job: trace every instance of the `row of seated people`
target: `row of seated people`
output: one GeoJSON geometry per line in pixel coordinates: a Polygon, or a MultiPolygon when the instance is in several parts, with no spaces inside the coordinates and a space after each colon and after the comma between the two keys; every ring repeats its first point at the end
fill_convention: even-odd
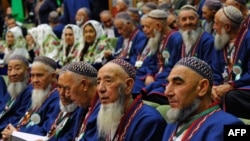
{"type": "MultiPolygon", "coordinates": [[[[173,31],[166,25],[167,13],[161,10],[153,10],[142,18],[141,22],[143,32],[134,25],[129,14],[125,12],[121,12],[116,15],[114,20],[115,26],[120,34],[115,47],[107,47],[104,45],[96,46],[96,42],[100,40],[101,36],[97,36],[100,32],[95,29],[96,38],[92,41],[92,45],[86,44],[79,47],[74,47],[68,48],[67,42],[63,47],[61,52],[55,47],[45,44],[40,52],[47,50],[47,56],[57,60],[59,65],[64,65],[71,62],[84,60],[91,64],[98,69],[109,60],[113,58],[121,58],[131,63],[137,70],[135,82],[132,93],[134,97],[143,92],[143,99],[157,102],[161,104],[169,103],[164,95],[165,87],[167,84],[166,79],[170,71],[174,65],[180,58],[194,56],[205,61],[212,66],[214,73],[214,85],[212,98],[216,101],[224,100],[223,97],[225,96],[224,108],[229,112],[244,118],[250,118],[249,114],[240,112],[239,109],[249,110],[243,102],[249,100],[244,97],[249,94],[249,88],[248,83],[249,79],[248,68],[249,60],[247,55],[249,46],[248,40],[249,36],[248,25],[242,25],[243,17],[242,13],[236,8],[232,6],[228,6],[219,10],[216,14],[214,21],[214,30],[217,32],[215,37],[201,29],[199,22],[199,17],[196,8],[190,5],[185,5],[180,10],[178,16],[179,31],[173,31]],[[221,26],[226,24],[228,28],[221,26]],[[103,49],[100,54],[99,48],[103,49]],[[61,56],[58,59],[54,56],[61,56]],[[235,92],[238,95],[235,97],[235,92]],[[61,53],[64,55],[59,55],[61,53]]],[[[89,21],[92,25],[92,30],[96,22],[89,21]]],[[[89,32],[86,25],[84,34],[89,32]]],[[[71,32],[81,30],[75,30],[71,27],[71,32]]],[[[86,35],[85,41],[89,40],[86,35]]],[[[80,45],[74,42],[73,45],[80,45]]],[[[64,34],[65,38],[67,34],[64,34]]]]}
{"type": "MultiPolygon", "coordinates": [[[[170,108],[166,115],[167,123],[161,114],[155,108],[145,105],[140,94],[133,99],[132,92],[133,86],[135,82],[136,70],[130,63],[122,59],[114,59],[108,62],[97,71],[93,66],[83,61],[70,63],[58,69],[55,61],[49,57],[41,56],[35,57],[30,70],[28,59],[20,55],[16,55],[11,57],[8,63],[8,76],[9,82],[6,94],[0,104],[0,122],[1,138],[8,141],[15,132],[39,135],[38,140],[86,140],[90,141],[97,140],[117,140],[132,141],[136,140],[140,141],[149,140],[171,140],[175,138],[186,139],[200,140],[204,139],[217,141],[224,140],[223,125],[244,125],[242,121],[230,114],[223,111],[219,106],[217,102],[212,102],[211,97],[211,92],[213,80],[212,68],[205,62],[195,57],[186,57],[177,62],[170,74],[168,78],[169,84],[165,94],[169,98],[170,108]],[[198,123],[201,127],[193,133],[189,134],[198,123]],[[178,128],[184,132],[175,132],[178,128]],[[184,131],[181,128],[185,125],[184,131]]],[[[0,85],[2,91],[5,85],[0,85]]]]}

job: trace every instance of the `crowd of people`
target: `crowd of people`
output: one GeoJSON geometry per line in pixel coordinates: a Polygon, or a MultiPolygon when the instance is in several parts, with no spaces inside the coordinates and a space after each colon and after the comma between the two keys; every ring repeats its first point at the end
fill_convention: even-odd
{"type": "Polygon", "coordinates": [[[250,35],[249,27],[250,19],[246,0],[219,0],[181,1],[177,0],[139,1],[135,7],[130,0],[115,0],[115,12],[105,7],[100,8],[98,4],[90,0],[83,1],[77,0],[73,1],[67,0],[61,1],[62,9],[57,7],[54,1],[40,0],[34,6],[36,26],[28,28],[18,25],[16,17],[11,13],[11,7],[6,11],[5,26],[2,35],[3,39],[0,48],[0,109],[0,138],[8,141],[14,131],[23,132],[42,136],[51,141],[56,140],[85,140],[89,141],[98,140],[104,141],[123,140],[127,141],[142,140],[211,140],[220,141],[224,139],[224,125],[245,125],[239,118],[250,119],[250,113],[241,111],[249,111],[250,93],[250,35]],[[144,101],[170,106],[165,115],[160,114],[154,107],[147,105],[144,101]],[[46,10],[46,14],[38,9],[51,8],[46,10]]]}

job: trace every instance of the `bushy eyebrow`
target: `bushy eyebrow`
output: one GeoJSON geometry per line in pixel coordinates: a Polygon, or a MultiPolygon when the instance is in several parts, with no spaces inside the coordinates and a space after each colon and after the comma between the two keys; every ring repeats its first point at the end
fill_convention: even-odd
{"type": "MultiPolygon", "coordinates": [[[[171,81],[173,81],[174,82],[178,81],[181,82],[185,82],[183,78],[179,76],[176,76],[172,78],[171,81]]],[[[167,77],[167,82],[169,82],[171,80],[168,78],[167,77]]]]}

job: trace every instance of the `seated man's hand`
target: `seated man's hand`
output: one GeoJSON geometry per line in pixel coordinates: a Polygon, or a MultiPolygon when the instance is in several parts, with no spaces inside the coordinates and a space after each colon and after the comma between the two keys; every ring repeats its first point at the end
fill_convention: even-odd
{"type": "Polygon", "coordinates": [[[2,135],[2,139],[5,141],[8,141],[10,137],[13,132],[13,131],[17,131],[17,130],[12,124],[10,124],[8,125],[7,126],[1,133],[2,135]]]}
{"type": "Polygon", "coordinates": [[[152,76],[146,76],[145,83],[145,85],[147,85],[153,82],[154,82],[154,77],[152,76]]]}

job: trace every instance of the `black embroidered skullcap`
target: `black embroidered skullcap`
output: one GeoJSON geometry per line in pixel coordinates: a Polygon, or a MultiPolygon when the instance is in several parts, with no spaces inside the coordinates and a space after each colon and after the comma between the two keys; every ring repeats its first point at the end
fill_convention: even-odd
{"type": "Polygon", "coordinates": [[[246,5],[247,1],[248,0],[234,0],[236,1],[242,4],[242,5],[246,5]]]}
{"type": "Polygon", "coordinates": [[[16,55],[12,56],[9,60],[9,61],[12,60],[19,60],[23,62],[24,64],[25,62],[25,65],[29,66],[29,62],[27,58],[22,55],[16,55]]]}
{"type": "Polygon", "coordinates": [[[183,65],[191,69],[199,74],[204,78],[208,79],[211,86],[212,86],[213,82],[213,73],[211,68],[206,62],[195,57],[187,57],[180,59],[177,63],[176,65],[183,65]]]}
{"type": "Polygon", "coordinates": [[[36,58],[35,56],[33,63],[36,62],[40,62],[53,68],[54,69],[58,68],[57,67],[57,63],[52,59],[48,57],[44,56],[37,56],[36,58]]]}
{"type": "Polygon", "coordinates": [[[166,19],[167,17],[167,13],[165,11],[158,9],[154,9],[156,10],[153,10],[148,13],[148,17],[155,19],[166,19]]]}
{"type": "Polygon", "coordinates": [[[94,67],[87,63],[83,61],[79,61],[81,62],[73,62],[65,66],[64,65],[64,69],[65,69],[78,74],[91,77],[97,77],[97,71],[94,67]]]}
{"type": "Polygon", "coordinates": [[[135,66],[133,66],[128,62],[122,59],[113,59],[115,60],[111,60],[110,63],[114,63],[120,66],[129,76],[130,77],[134,79],[135,79],[136,71],[134,67],[135,66]]]}
{"type": "Polygon", "coordinates": [[[228,19],[232,22],[236,24],[241,24],[241,23],[243,20],[243,16],[240,10],[237,8],[233,6],[225,6],[227,7],[223,7],[223,12],[227,19],[228,19]]]}
{"type": "Polygon", "coordinates": [[[206,0],[204,4],[204,6],[208,7],[208,9],[212,10],[216,10],[216,11],[220,9],[222,6],[222,4],[220,0],[206,0]]]}

